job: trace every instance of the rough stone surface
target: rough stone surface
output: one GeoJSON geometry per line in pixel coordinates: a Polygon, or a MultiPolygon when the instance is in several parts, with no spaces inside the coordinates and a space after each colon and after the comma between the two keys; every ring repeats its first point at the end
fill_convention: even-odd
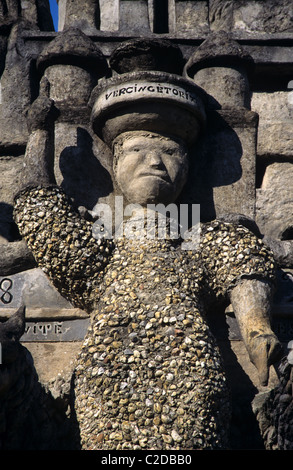
{"type": "Polygon", "coordinates": [[[259,156],[265,158],[277,156],[291,160],[293,154],[292,143],[292,128],[293,110],[292,91],[280,91],[282,92],[265,93],[253,93],[251,104],[252,109],[259,114],[259,122],[257,146],[257,152],[259,156]]]}
{"type": "Polygon", "coordinates": [[[235,69],[217,66],[212,66],[201,69],[194,75],[194,80],[197,85],[201,87],[209,94],[210,98],[211,107],[218,109],[229,107],[245,107],[250,109],[250,96],[249,87],[246,74],[242,71],[236,68],[235,69]],[[217,87],[218,80],[221,80],[223,87],[217,87]]]}
{"type": "Polygon", "coordinates": [[[145,0],[137,0],[134,9],[131,1],[124,1],[119,4],[118,0],[104,1],[99,1],[99,7],[95,1],[82,0],[82,4],[76,4],[67,0],[59,0],[59,7],[62,15],[59,21],[60,30],[69,25],[73,25],[88,33],[92,33],[96,30],[109,31],[120,31],[125,32],[132,31],[136,34],[164,33],[169,31],[173,33],[186,34],[195,33],[200,34],[205,33],[210,29],[218,31],[244,30],[251,32],[264,32],[271,33],[292,31],[292,6],[289,0],[269,0],[265,2],[258,0],[246,0],[238,1],[234,0],[184,1],[178,1],[170,2],[169,15],[169,22],[164,21],[163,28],[156,17],[161,13],[145,0]]]}
{"type": "Polygon", "coordinates": [[[110,58],[109,63],[112,69],[121,74],[138,70],[162,71],[181,75],[183,67],[183,56],[179,47],[168,41],[160,40],[146,40],[137,39],[123,43],[115,49],[110,58]]]}
{"type": "Polygon", "coordinates": [[[53,31],[54,29],[53,23],[50,11],[49,0],[34,0],[27,2],[12,1],[8,2],[5,0],[1,0],[0,5],[0,20],[2,25],[8,25],[19,20],[23,20],[30,23],[32,28],[37,27],[43,31],[53,31]]]}
{"type": "Polygon", "coordinates": [[[250,31],[262,31],[270,33],[291,31],[293,30],[292,17],[293,10],[292,5],[288,0],[274,1],[276,0],[269,0],[264,3],[261,1],[256,1],[250,2],[246,1],[238,2],[234,2],[234,28],[244,29],[250,31]]]}
{"type": "Polygon", "coordinates": [[[189,59],[185,67],[186,72],[190,77],[194,77],[194,76],[198,70],[212,66],[218,66],[230,68],[236,67],[246,67],[250,72],[254,65],[252,57],[235,41],[231,40],[230,35],[225,31],[221,31],[219,32],[213,33],[198,47],[196,51],[189,59]]]}
{"type": "Polygon", "coordinates": [[[65,63],[71,65],[83,66],[87,68],[94,69],[98,77],[102,76],[106,73],[107,65],[105,58],[99,49],[89,38],[78,29],[72,27],[67,29],[60,35],[55,38],[42,52],[39,56],[37,63],[38,69],[41,74],[48,65],[61,64],[65,63]]]}
{"type": "Polygon", "coordinates": [[[293,220],[292,216],[293,202],[293,191],[292,184],[293,166],[291,161],[279,163],[275,162],[267,166],[261,187],[257,192],[257,213],[256,220],[261,230],[267,237],[279,240],[292,240],[292,232],[293,220]],[[278,199],[274,196],[278,193],[278,199]]]}
{"type": "Polygon", "coordinates": [[[20,154],[20,150],[24,151],[26,142],[28,137],[28,131],[25,116],[25,110],[30,105],[32,98],[32,90],[30,87],[30,68],[29,61],[25,60],[21,43],[20,36],[23,31],[23,25],[14,24],[8,39],[5,61],[5,67],[1,79],[1,96],[0,113],[1,133],[0,144],[2,148],[7,148],[15,154],[15,148],[20,154]]]}
{"type": "Polygon", "coordinates": [[[99,28],[99,2],[93,1],[83,0],[77,3],[72,1],[64,0],[58,0],[59,10],[60,14],[59,19],[59,29],[60,31],[67,28],[68,26],[78,28],[85,32],[90,32],[94,29],[99,28]]]}
{"type": "Polygon", "coordinates": [[[190,1],[180,1],[175,3],[174,19],[171,17],[169,28],[172,32],[179,31],[186,34],[205,34],[209,27],[208,22],[208,12],[209,8],[208,1],[202,1],[194,3],[190,1]]]}
{"type": "Polygon", "coordinates": [[[132,30],[136,34],[149,33],[151,29],[150,19],[148,12],[148,4],[147,0],[136,0],[135,11],[133,15],[133,9],[132,0],[125,0],[119,3],[119,30],[125,32],[132,30]]]}
{"type": "Polygon", "coordinates": [[[213,29],[218,30],[224,29],[227,31],[235,29],[245,30],[251,32],[257,31],[270,33],[292,31],[292,5],[290,1],[286,0],[277,1],[271,0],[264,2],[256,0],[251,1],[247,0],[238,1],[232,0],[212,0],[210,3],[210,20],[213,29]]]}

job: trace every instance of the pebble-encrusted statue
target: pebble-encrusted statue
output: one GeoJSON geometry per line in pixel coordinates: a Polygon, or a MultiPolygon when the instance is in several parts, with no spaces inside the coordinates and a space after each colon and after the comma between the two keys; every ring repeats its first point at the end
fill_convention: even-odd
{"type": "MultiPolygon", "coordinates": [[[[261,382],[267,384],[270,365],[279,358],[280,345],[270,326],[269,307],[274,283],[275,265],[272,254],[259,238],[244,226],[219,220],[201,225],[200,244],[192,250],[182,250],[182,239],[175,237],[148,237],[139,215],[136,221],[142,232],[138,237],[94,238],[92,222],[82,218],[62,189],[53,183],[52,161],[44,161],[43,153],[34,153],[34,146],[28,146],[26,157],[26,185],[16,197],[15,218],[21,234],[34,254],[39,265],[48,275],[58,290],[75,305],[88,311],[91,316],[91,324],[76,362],[74,377],[74,406],[79,428],[81,449],[224,449],[229,447],[229,396],[220,353],[206,321],[206,311],[226,299],[231,301],[251,360],[258,369],[261,382]],[[39,184],[35,186],[36,170],[39,184]]],[[[200,89],[185,79],[164,73],[138,72],[123,75],[107,80],[94,91],[92,119],[94,129],[113,150],[113,169],[117,185],[129,203],[136,203],[143,207],[161,202],[166,205],[175,201],[183,188],[188,171],[188,148],[197,138],[205,119],[204,97],[200,89]]],[[[39,128],[50,130],[50,124],[54,118],[54,103],[41,96],[34,105],[32,112],[39,128]]]]}

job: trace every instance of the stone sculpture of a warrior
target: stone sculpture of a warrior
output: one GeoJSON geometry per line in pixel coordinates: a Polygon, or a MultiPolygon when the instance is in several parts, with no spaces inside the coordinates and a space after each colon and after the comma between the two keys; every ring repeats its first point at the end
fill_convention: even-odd
{"type": "MultiPolygon", "coordinates": [[[[189,163],[188,151],[205,127],[206,93],[190,81],[175,74],[157,71],[130,72],[100,81],[91,98],[93,129],[112,150],[115,183],[128,204],[133,204],[138,209],[131,220],[132,234],[119,232],[120,236],[95,235],[92,222],[81,216],[61,187],[54,182],[53,152],[39,152],[34,138],[51,135],[56,113],[53,101],[44,94],[37,99],[31,111],[34,121],[30,144],[27,148],[25,187],[21,188],[15,199],[15,217],[19,230],[41,267],[64,297],[90,314],[91,324],[76,362],[73,378],[74,411],[78,426],[80,449],[225,449],[229,447],[229,424],[230,414],[229,393],[220,352],[208,325],[206,314],[223,302],[231,302],[249,355],[258,370],[261,382],[267,384],[269,367],[280,357],[280,345],[270,326],[269,309],[274,286],[275,266],[273,255],[258,236],[242,225],[217,219],[200,225],[199,243],[183,250],[184,239],[167,231],[164,237],[157,236],[160,227],[154,205],[175,203],[186,182],[189,163]],[[156,222],[150,227],[147,223],[154,214],[156,222]]],[[[169,228],[173,221],[168,219],[169,228]]]]}

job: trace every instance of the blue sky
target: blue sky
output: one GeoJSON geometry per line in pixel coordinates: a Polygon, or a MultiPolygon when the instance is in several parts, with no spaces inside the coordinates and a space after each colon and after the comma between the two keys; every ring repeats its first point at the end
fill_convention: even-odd
{"type": "Polygon", "coordinates": [[[57,0],[49,0],[51,12],[53,19],[54,25],[56,32],[58,29],[58,9],[57,0]]]}

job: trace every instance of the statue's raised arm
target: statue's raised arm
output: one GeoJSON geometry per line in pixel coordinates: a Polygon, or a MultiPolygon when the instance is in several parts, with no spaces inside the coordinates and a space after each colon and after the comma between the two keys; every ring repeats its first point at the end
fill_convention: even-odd
{"type": "Polygon", "coordinates": [[[49,277],[61,294],[75,305],[86,310],[91,310],[93,306],[93,298],[97,299],[100,280],[103,270],[107,263],[112,247],[111,240],[98,240],[93,237],[91,222],[81,217],[77,209],[61,188],[56,185],[54,174],[54,121],[58,113],[52,100],[41,94],[33,104],[29,112],[30,135],[25,154],[22,184],[15,198],[14,214],[20,233],[35,257],[37,263],[49,277]]]}

